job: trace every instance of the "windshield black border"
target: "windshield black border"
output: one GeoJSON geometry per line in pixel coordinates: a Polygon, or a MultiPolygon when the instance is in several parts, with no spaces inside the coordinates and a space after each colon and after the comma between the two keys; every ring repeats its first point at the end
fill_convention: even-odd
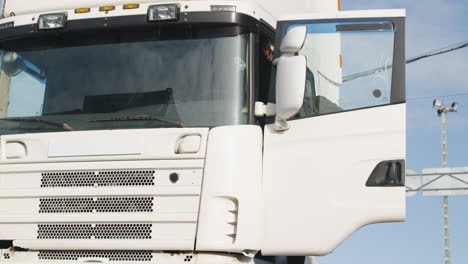
{"type": "Polygon", "coordinates": [[[141,29],[154,29],[160,27],[166,27],[172,25],[210,24],[238,25],[246,29],[251,32],[256,32],[258,28],[258,21],[254,18],[245,14],[234,12],[181,12],[179,21],[173,21],[151,22],[147,21],[147,14],[137,15],[111,17],[91,18],[87,19],[71,20],[67,21],[66,27],[62,29],[52,30],[39,30],[36,23],[28,25],[0,29],[0,42],[16,39],[21,39],[30,37],[47,36],[73,32],[86,32],[108,30],[132,28],[137,27],[141,29]]]}

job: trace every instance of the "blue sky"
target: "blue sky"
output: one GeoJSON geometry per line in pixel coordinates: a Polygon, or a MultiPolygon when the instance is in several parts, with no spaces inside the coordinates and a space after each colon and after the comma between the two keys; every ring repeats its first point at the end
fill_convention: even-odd
{"type": "MultiPolygon", "coordinates": [[[[446,96],[455,94],[468,93],[468,48],[450,53],[409,64],[407,70],[407,167],[421,172],[422,168],[441,167],[441,143],[440,119],[431,107],[433,99],[437,97],[443,99],[447,106],[456,100],[460,105],[460,112],[448,114],[448,166],[468,166],[468,95],[456,96],[446,96]]],[[[320,264],[356,263],[365,264],[443,263],[443,245],[442,202],[440,197],[425,197],[417,195],[407,199],[407,221],[403,223],[380,224],[367,226],[355,233],[330,255],[318,258],[320,264]]],[[[468,40],[468,0],[342,0],[342,10],[405,8],[407,12],[407,47],[407,58],[429,51],[468,40]]],[[[468,263],[468,195],[459,197],[450,197],[450,216],[452,263],[468,263]]]]}

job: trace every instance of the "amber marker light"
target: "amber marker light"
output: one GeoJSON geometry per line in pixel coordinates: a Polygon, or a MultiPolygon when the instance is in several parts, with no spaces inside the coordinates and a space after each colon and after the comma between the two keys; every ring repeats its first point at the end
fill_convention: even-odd
{"type": "Polygon", "coordinates": [[[115,10],[115,6],[103,6],[99,8],[99,11],[111,11],[115,10]]]}
{"type": "Polygon", "coordinates": [[[135,9],[139,8],[139,4],[125,4],[127,5],[123,5],[123,9],[135,9]]]}
{"type": "Polygon", "coordinates": [[[90,12],[90,8],[77,8],[76,10],[75,8],[75,13],[86,13],[90,12]]]}

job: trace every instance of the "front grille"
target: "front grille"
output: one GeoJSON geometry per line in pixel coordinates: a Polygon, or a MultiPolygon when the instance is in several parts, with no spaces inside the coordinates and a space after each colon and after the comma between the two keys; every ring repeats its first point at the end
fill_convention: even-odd
{"type": "Polygon", "coordinates": [[[42,188],[61,187],[98,187],[121,186],[150,186],[155,185],[155,170],[109,170],[107,171],[82,171],[60,172],[46,172],[42,173],[41,186],[42,188]]]}
{"type": "Polygon", "coordinates": [[[110,261],[151,261],[153,257],[152,251],[40,251],[38,255],[40,260],[69,260],[88,259],[98,258],[101,259],[107,259],[110,261]]]}
{"type": "Polygon", "coordinates": [[[39,213],[89,213],[96,212],[100,213],[115,212],[119,213],[132,212],[153,212],[154,197],[110,197],[108,198],[44,198],[40,199],[39,209],[39,213]]]}
{"type": "Polygon", "coordinates": [[[38,232],[37,239],[151,239],[152,224],[98,224],[94,225],[90,224],[38,224],[38,232]]]}

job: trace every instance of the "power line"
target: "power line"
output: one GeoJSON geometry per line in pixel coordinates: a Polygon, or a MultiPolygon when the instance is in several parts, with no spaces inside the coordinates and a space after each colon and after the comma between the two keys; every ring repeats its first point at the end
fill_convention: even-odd
{"type": "Polygon", "coordinates": [[[439,95],[427,96],[407,98],[407,100],[422,100],[426,99],[443,98],[451,97],[462,96],[468,96],[468,93],[457,93],[459,94],[455,94],[439,95]]]}
{"type": "MultiPolygon", "coordinates": [[[[425,53],[414,57],[412,57],[406,60],[406,64],[408,64],[424,59],[443,54],[451,52],[468,47],[468,41],[467,41],[455,44],[442,48],[425,53]]],[[[393,67],[392,65],[387,65],[380,67],[376,68],[366,71],[350,75],[343,77],[343,82],[351,81],[355,79],[373,74],[380,71],[389,69],[393,67]]]]}
{"type": "Polygon", "coordinates": [[[468,47],[468,41],[464,41],[466,42],[463,42],[451,45],[437,50],[431,51],[421,55],[410,58],[406,61],[407,64],[415,62],[419,60],[447,53],[461,49],[468,47]]]}
{"type": "MultiPolygon", "coordinates": [[[[423,59],[439,55],[468,47],[468,41],[467,41],[455,44],[436,50],[417,56],[410,58],[406,61],[407,64],[415,62],[420,60],[423,59]]],[[[468,96],[468,93],[460,93],[456,94],[452,94],[435,96],[428,96],[409,98],[406,100],[420,100],[425,99],[442,98],[460,96],[468,96]]]]}

